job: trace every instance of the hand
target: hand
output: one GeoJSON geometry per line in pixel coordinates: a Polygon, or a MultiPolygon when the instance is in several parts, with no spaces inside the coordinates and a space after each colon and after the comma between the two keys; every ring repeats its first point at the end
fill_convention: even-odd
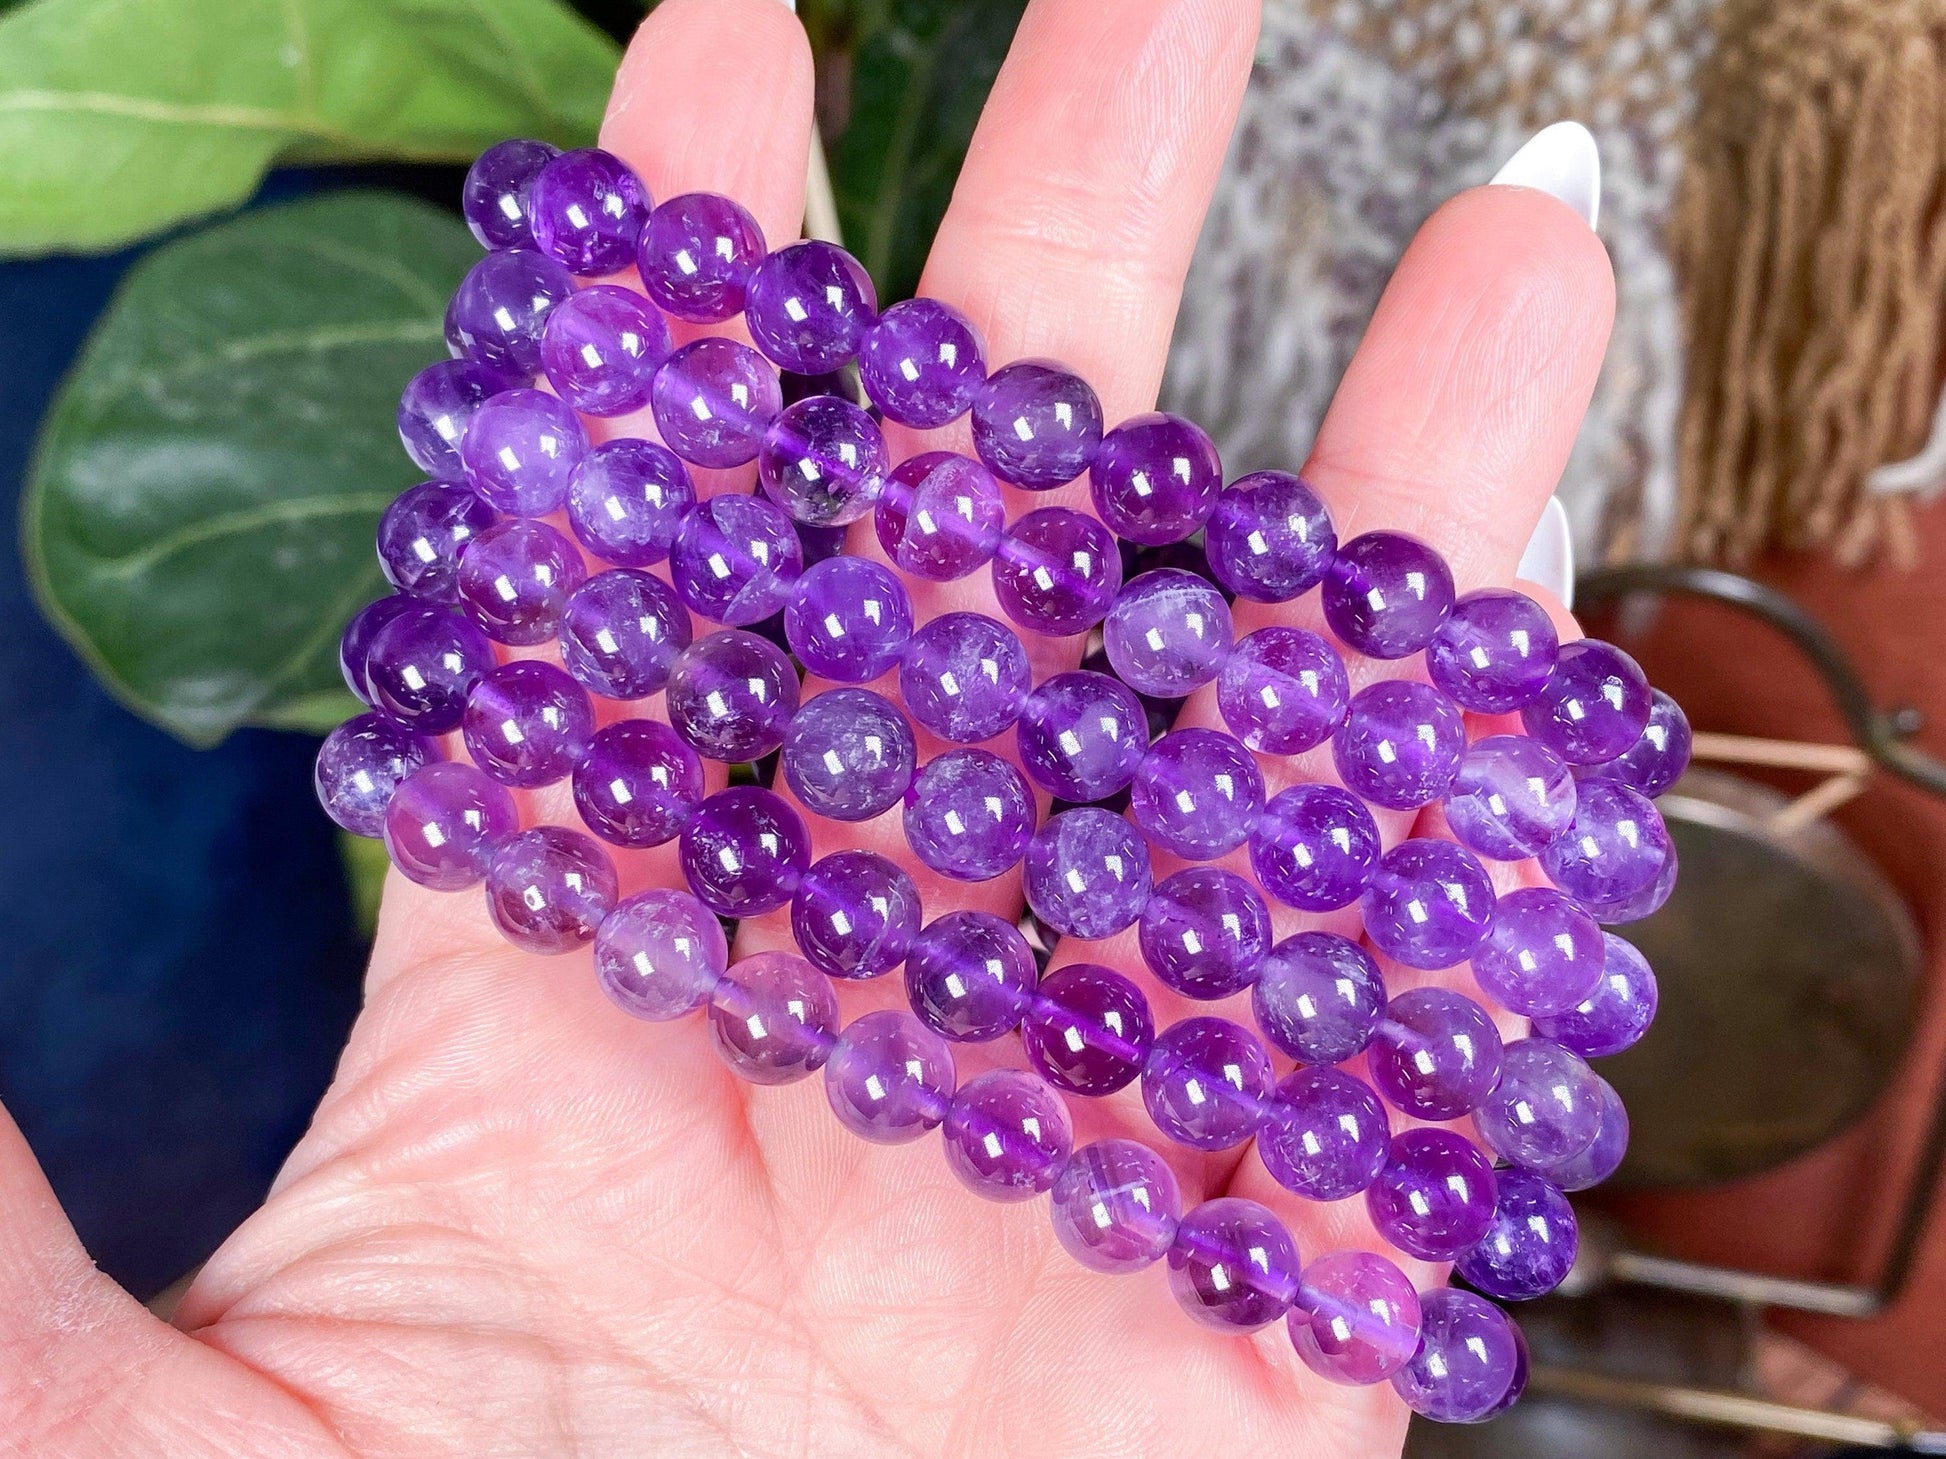
{"type": "MultiPolygon", "coordinates": [[[[1078,1268],[1052,1239],[1044,1202],[995,1207],[957,1186],[932,1140],[889,1150],[855,1140],[832,1119],[815,1081],[780,1089],[743,1086],[714,1059],[696,1019],[658,1026],[625,1018],[597,990],[587,954],[537,959],[500,941],[475,894],[438,895],[394,877],[388,887],[362,1015],[330,1092],[267,1202],[209,1262],[168,1328],[92,1268],[14,1128],[0,1117],[0,1449],[47,1459],[234,1456],[818,1454],[873,1455],[1380,1455],[1398,1452],[1407,1415],[1389,1388],[1334,1388],[1302,1368],[1279,1325],[1248,1339],[1212,1335],[1177,1312],[1158,1273],[1113,1279],[1078,1268]]],[[[1153,404],[1179,291],[1252,60],[1253,0],[1034,0],[995,89],[927,268],[923,291],[963,307],[984,330],[994,364],[1030,354],[1062,358],[1098,387],[1110,423],[1153,404]]],[[[1435,214],[1403,260],[1304,467],[1347,535],[1382,525],[1422,534],[1449,556],[1462,589],[1507,582],[1568,452],[1598,368],[1613,305],[1608,261],[1590,229],[1565,205],[1537,191],[1503,187],[1469,191],[1435,214]]],[[[703,187],[739,197],[775,240],[796,235],[811,119],[812,67],[802,32],[778,0],[665,0],[623,62],[604,137],[662,196],[703,187]]],[[[1251,1151],[1192,1159],[1173,1149],[1187,1202],[1234,1190],[1277,1208],[1307,1254],[1374,1241],[1359,1200],[1309,1207],[1274,1186],[1251,1151]]],[[[1159,1145],[1133,1089],[1105,1102],[1076,1101],[1077,1142],[1119,1129],[1159,1145]]],[[[1017,910],[1017,886],[930,883],[926,905],[1017,910]]],[[[625,891],[677,880],[668,849],[621,858],[625,891]]],[[[921,612],[991,604],[984,574],[921,596],[921,612]]],[[[820,826],[822,846],[899,841],[896,818],[858,830],[820,826]]],[[[896,978],[844,989],[847,1016],[900,999],[896,978]]],[[[1239,606],[1238,631],[1315,613],[1315,597],[1284,610],[1239,606]]],[[[744,928],[744,953],[786,943],[789,930],[773,919],[744,928]]],[[[1270,768],[1275,783],[1329,774],[1317,753],[1270,768]]],[[[1087,954],[1145,973],[1129,936],[1087,954]]],[[[1039,645],[1040,673],[1079,653],[1073,642],[1039,645]]],[[[529,814],[573,823],[559,786],[529,814]]],[[[1185,723],[1214,722],[1207,694],[1188,705],[1185,723]]],[[[962,1079],[984,1055],[962,1045],[962,1079]]]]}

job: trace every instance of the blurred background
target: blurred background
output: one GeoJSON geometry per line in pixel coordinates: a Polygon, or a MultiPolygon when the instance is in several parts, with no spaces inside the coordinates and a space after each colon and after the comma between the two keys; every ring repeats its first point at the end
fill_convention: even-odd
{"type": "MultiPolygon", "coordinates": [[[[1635,1112],[1636,1143],[1617,1182],[1582,1203],[1585,1256],[1566,1292],[1520,1312],[1538,1363],[1533,1397],[1493,1425],[1413,1436],[1421,1455],[1946,1453],[1946,1222],[1935,1218],[1946,1119],[1946,681],[1946,336],[1946,0],[1269,0],[1250,92],[1180,317],[1164,401],[1212,427],[1231,472],[1298,463],[1394,260],[1436,202],[1487,177],[1539,125],[1574,117],[1596,131],[1605,167],[1601,233],[1618,267],[1621,314],[1595,405],[1562,485],[1582,565],[1581,608],[1683,702],[1699,732],[1699,768],[1665,800],[1685,875],[1669,908],[1630,929],[1662,975],[1663,1015],[1644,1044],[1604,1066],[1635,1112]]],[[[322,1090],[355,1009],[377,867],[315,808],[308,771],[316,735],[352,711],[334,659],[341,624],[383,586],[368,544],[381,506],[415,478],[391,427],[398,388],[441,348],[440,308],[477,251],[455,211],[465,162],[504,136],[592,141],[617,55],[643,8],[626,0],[285,0],[0,0],[0,488],[17,496],[0,562],[0,794],[15,820],[0,856],[11,934],[0,947],[0,1088],[101,1265],[146,1299],[190,1271],[259,1200],[322,1090]]],[[[910,293],[1021,0],[804,0],[839,225],[888,302],[910,293]]]]}

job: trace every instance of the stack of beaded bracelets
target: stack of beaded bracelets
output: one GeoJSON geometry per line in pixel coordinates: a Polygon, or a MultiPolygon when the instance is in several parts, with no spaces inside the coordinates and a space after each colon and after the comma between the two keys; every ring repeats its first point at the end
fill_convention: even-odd
{"type": "Polygon", "coordinates": [[[1246,1333],[1283,1317],[1302,1360],[1333,1381],[1391,1384],[1417,1412],[1476,1421],[1512,1403],[1525,1382],[1525,1343],[1500,1308],[1461,1288],[1417,1292],[1393,1261],[1357,1250],[1300,1258],[1288,1230],[1261,1204],[1221,1197],[1184,1212],[1168,1165],[1147,1145],[1115,1138],[1074,1151],[1062,1093],[1099,1097],[1136,1082],[1161,1134],[1200,1151],[1255,1144],[1276,1182],[1312,1201],[1363,1196],[1383,1238],[1502,1300],[1551,1291],[1574,1259],[1577,1227],[1565,1197],[1613,1171],[1628,1137],[1620,1100],[1584,1060],[1629,1047],[1653,1018],[1656,982],[1639,953],[1601,926],[1647,915],[1670,894],[1677,862],[1652,798],[1684,769],[1689,726],[1625,653],[1592,639],[1561,646],[1543,609],[1510,590],[1456,595],[1447,565],[1415,538],[1377,531],[1340,544],[1322,502],[1297,476],[1263,471],[1224,485],[1212,442],[1189,421],[1150,413],[1106,431],[1091,387],[1056,363],[1024,360],[987,374],[979,335],[952,307],[921,298],[879,312],[867,274],[837,246],[805,240],[768,253],[754,219],[728,198],[689,193],[658,205],[618,158],[524,141],[495,146],[468,175],[465,211],[489,253],[464,280],[446,315],[452,354],[410,382],[398,418],[407,451],[427,475],[384,514],[378,555],[398,593],[358,613],[342,640],[346,682],[372,709],[333,732],[318,755],[317,790],[338,825],[384,841],[403,874],[441,890],[484,884],[493,921],[520,948],[552,954],[591,944],[601,986],[629,1014],[663,1020],[706,1007],[713,1048],[744,1079],[779,1084],[822,1070],[831,1108],[858,1135],[895,1144],[942,1126],[948,1164],[978,1194],[1013,1201],[1050,1191],[1058,1239],[1088,1267],[1120,1273],[1163,1260],[1183,1309],[1209,1327],[1246,1333]],[[813,863],[799,810],[759,782],[704,795],[703,760],[767,765],[773,755],[799,806],[852,823],[900,808],[911,854],[941,876],[973,883],[1021,869],[1034,931],[1093,941],[1134,928],[1153,976],[1191,999],[1247,998],[1255,1023],[1196,1016],[1157,1032],[1142,989],[1112,969],[1080,961],[1045,976],[1019,926],[984,913],[948,910],[924,923],[914,880],[883,855],[847,849],[813,863]],[[1369,947],[1413,969],[1470,966],[1480,989],[1536,1031],[1509,1045],[1474,999],[1437,987],[1388,996],[1377,962],[1360,942],[1319,930],[1274,941],[1265,895],[1306,914],[1358,907],[1369,947]],[[1007,619],[953,612],[919,626],[899,572],[833,551],[834,530],[871,514],[887,560],[911,577],[947,582],[986,568],[1007,619]],[[1340,651],[1321,633],[1271,626],[1234,640],[1230,600],[1288,603],[1313,589],[1340,644],[1377,660],[1423,655],[1425,676],[1351,690],[1340,651]],[[608,845],[638,848],[676,841],[687,887],[621,898],[608,845]],[[1100,628],[1100,663],[1032,682],[1020,631],[1064,637],[1100,628]],[[874,1011],[841,1029],[831,979],[874,978],[901,966],[912,1012],[874,1011]],[[801,956],[767,952],[730,965],[724,922],[788,908],[801,956]],[[934,450],[893,465],[878,421],[935,429],[969,414],[975,457],[934,450]],[[1257,755],[1291,755],[1329,742],[1341,786],[1307,783],[1268,798],[1257,755]],[[1019,1031],[1029,1064],[957,1083],[949,1044],[1019,1031]],[[509,790],[565,781],[588,831],[521,826],[509,790]],[[1000,482],[1045,491],[1087,474],[1096,515],[1051,506],[1005,522],[1000,482]],[[1383,844],[1368,804],[1403,813],[1438,804],[1454,837],[1383,844]],[[756,461],[763,494],[699,497],[689,472],[756,461]],[[648,408],[661,440],[589,440],[582,420],[648,408]],[[1181,698],[1209,683],[1228,731],[1164,728],[1181,698]],[[1553,884],[1496,894],[1481,859],[1538,862],[1553,884]],[[668,318],[709,325],[740,315],[757,347],[713,335],[673,348],[668,318]],[[591,694],[665,709],[597,727],[591,694]],[[1471,1119],[1481,1142],[1423,1123],[1394,1136],[1386,1107],[1417,1123],[1471,1119]],[[559,658],[496,663],[494,644],[559,646],[559,658]],[[914,723],[952,747],[919,765],[914,723]],[[799,666],[838,685],[800,703],[799,666]],[[1155,882],[1150,847],[1191,864],[1155,882]],[[1206,864],[1241,850],[1256,878],[1206,864]],[[897,674],[898,702],[862,685],[897,674]],[[980,747],[1011,730],[1014,759],[980,747]],[[1265,1040],[1297,1065],[1278,1079],[1265,1040]],[[1467,711],[1495,730],[1468,743],[1467,711]],[[870,410],[847,394],[854,361],[870,410]],[[1036,787],[1056,805],[1037,828],[1036,787]]]}

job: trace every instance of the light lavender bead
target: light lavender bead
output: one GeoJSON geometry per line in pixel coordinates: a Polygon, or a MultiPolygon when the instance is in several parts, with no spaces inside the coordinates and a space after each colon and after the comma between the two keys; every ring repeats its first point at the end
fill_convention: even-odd
{"type": "Polygon", "coordinates": [[[586,434],[574,411],[556,397],[531,389],[510,389],[492,398],[474,414],[459,450],[469,484],[494,509],[512,516],[540,518],[565,505],[570,477],[589,449],[586,434]]]}
{"type": "Polygon", "coordinates": [[[1322,1066],[1300,1069],[1280,1080],[1264,1112],[1257,1148],[1266,1170],[1279,1185],[1311,1201],[1343,1200],[1368,1188],[1386,1164],[1390,1149],[1389,1123],[1378,1097],[1360,1080],[1341,1070],[1322,1066]]]}
{"type": "Polygon", "coordinates": [[[655,1022],[677,1018],[704,1005],[728,966],[728,945],[719,919],[689,894],[658,888],[622,900],[602,923],[594,941],[594,960],[599,984],[612,1001],[630,1015],[655,1022]]]}
{"type": "Polygon", "coordinates": [[[649,403],[654,373],[671,351],[672,343],[664,317],[632,289],[609,285],[592,285],[577,292],[552,310],[542,332],[541,353],[544,371],[557,394],[575,411],[604,418],[638,411],[649,403]]]}
{"type": "Polygon", "coordinates": [[[1559,1013],[1575,1007],[1595,990],[1605,959],[1602,934],[1594,918],[1569,898],[1550,888],[1527,887],[1516,889],[1499,898],[1491,927],[1472,957],[1472,967],[1481,988],[1503,1008],[1524,1018],[1559,1013]]]}
{"type": "Polygon", "coordinates": [[[1581,1057],[1544,1037],[1529,1037],[1505,1046],[1500,1083],[1473,1114],[1476,1126],[1489,1147],[1510,1163],[1542,1170],[1569,1161],[1585,1152],[1599,1133],[1602,1117],[1602,1098],[1597,1077],[1581,1057]]]}
{"type": "Polygon", "coordinates": [[[1027,1200],[1051,1188],[1067,1161],[1072,1147],[1072,1126],[1063,1098],[1049,1083],[1028,1072],[1003,1068],[990,1071],[961,1086],[953,1099],[945,1122],[943,1146],[948,1166],[967,1188],[988,1199],[1010,1203],[1027,1200]]]}
{"type": "Polygon", "coordinates": [[[1658,986],[1650,963],[1635,947],[1614,933],[1602,932],[1603,967],[1593,992],[1575,1008],[1535,1019],[1534,1030],[1587,1058],[1612,1056],[1633,1046],[1652,1024],[1658,1005],[1658,986]]]}
{"type": "Polygon", "coordinates": [[[1269,1056],[1255,1035],[1229,1019],[1203,1016],[1181,1020],[1158,1034],[1140,1076],[1144,1103],[1158,1130],[1174,1141],[1194,1149],[1212,1151],[1233,1148],[1254,1136],[1265,1113],[1273,1079],[1269,1056]]]}
{"type": "Polygon", "coordinates": [[[890,1009],[866,1013],[842,1030],[823,1073],[827,1101],[840,1122],[863,1139],[878,1144],[902,1144],[919,1138],[944,1121],[956,1086],[954,1059],[948,1045],[909,1013],[890,1009]]]}
{"type": "Polygon", "coordinates": [[[573,277],[559,263],[530,248],[512,248],[493,251],[472,266],[446,309],[444,325],[447,344],[455,355],[469,358],[524,383],[533,380],[541,371],[540,340],[548,313],[574,292],[573,277]]]}
{"type": "Polygon", "coordinates": [[[1483,1103],[1501,1078],[1503,1042],[1492,1020],[1476,1002],[1453,990],[1423,986],[1393,996],[1370,1049],[1369,1068],[1373,1083],[1393,1107],[1417,1119],[1439,1121],[1458,1119],[1483,1103]]]}
{"type": "Polygon", "coordinates": [[[906,795],[903,822],[907,842],[922,862],[942,875],[964,881],[986,881],[1010,869],[1020,861],[1034,830],[1035,804],[1026,783],[1012,765],[985,750],[963,749],[941,754],[920,769],[906,795]]]}
{"type": "Polygon", "coordinates": [[[910,457],[893,468],[874,508],[874,530],[889,559],[901,570],[929,581],[948,581],[967,576],[990,561],[1000,542],[1005,524],[1003,499],[998,484],[982,463],[951,451],[932,451],[910,457]]]}
{"type": "Polygon", "coordinates": [[[466,429],[477,410],[496,394],[524,382],[501,370],[470,359],[451,359],[436,362],[416,374],[403,391],[396,418],[400,437],[408,456],[428,475],[443,481],[457,480],[462,473],[459,451],[466,429]]]}
{"type": "Polygon", "coordinates": [[[1026,899],[1039,919],[1063,935],[1088,940],[1107,938],[1133,924],[1151,897],[1152,877],[1148,849],[1135,829],[1122,817],[1096,807],[1082,807],[1050,816],[1029,842],[1025,852],[1023,881],[1026,899]]]}
{"type": "Polygon", "coordinates": [[[801,803],[813,814],[844,822],[870,820],[901,802],[915,774],[916,746],[912,730],[895,704],[867,689],[843,688],[822,692],[804,704],[785,728],[781,765],[785,779],[801,803]]]}
{"type": "Polygon", "coordinates": [[[991,738],[1015,723],[1031,686],[1031,668],[1021,640],[1009,628],[981,613],[946,613],[935,618],[912,634],[898,669],[901,697],[916,723],[951,743],[973,743],[991,738]]]}
{"type": "Polygon", "coordinates": [[[1540,694],[1553,670],[1559,647],[1556,632],[1544,609],[1523,594],[1504,589],[1489,589],[1462,595],[1425,650],[1430,679],[1465,709],[1481,713],[1504,713],[1522,708],[1540,694]]]}
{"type": "Polygon", "coordinates": [[[381,836],[387,808],[398,785],[419,768],[443,757],[436,741],[416,733],[382,714],[362,714],[340,724],[323,741],[315,761],[314,784],[320,803],[338,826],[359,836],[381,836]]]}
{"type": "Polygon", "coordinates": [[[1342,659],[1323,636],[1299,628],[1272,626],[1252,632],[1239,641],[1221,669],[1217,693],[1219,710],[1232,733],[1250,749],[1271,754],[1296,754],[1322,743],[1344,723],[1351,697],[1348,675],[1342,659]]]}
{"type": "Polygon", "coordinates": [[[1629,1134],[1629,1124],[1625,1108],[1618,1094],[1605,1080],[1595,1075],[1600,1112],[1599,1125],[1595,1138],[1585,1150],[1567,1160],[1547,1167],[1539,1172],[1564,1191],[1576,1192],[1592,1188],[1608,1178],[1620,1165],[1626,1153],[1629,1134]]]}
{"type": "Polygon", "coordinates": [[[863,409],[837,396],[816,395],[791,403],[768,425],[758,456],[759,476],[764,492],[797,522],[814,527],[844,526],[867,515],[885,488],[890,462],[887,446],[879,427],[863,409]]]}
{"type": "Polygon", "coordinates": [[[619,568],[595,574],[568,596],[562,612],[560,635],[563,663],[578,682],[592,692],[614,700],[646,699],[665,687],[678,657],[691,643],[690,617],[668,584],[644,571],[619,568]]]}
{"type": "Polygon", "coordinates": [[[1228,734],[1195,727],[1171,732],[1155,742],[1138,766],[1133,783],[1130,808],[1137,823],[1153,843],[1188,860],[1207,860],[1222,856],[1248,839],[1264,808],[1264,782],[1254,757],[1228,734]]]}
{"type": "Polygon", "coordinates": [[[393,501],[381,518],[377,536],[377,549],[382,571],[393,587],[427,601],[450,605],[457,601],[459,556],[467,545],[495,522],[494,511],[467,487],[451,482],[426,482],[409,489],[393,501]]]}
{"type": "Polygon", "coordinates": [[[1396,1392],[1412,1410],[1441,1423],[1477,1422],[1496,1412],[1524,1366],[1521,1341],[1511,1319],[1485,1299],[1463,1290],[1445,1288],[1421,1294],[1421,1339],[1417,1352],[1391,1380],[1396,1392]]]}
{"type": "Polygon", "coordinates": [[[1182,1212],[1178,1182],[1159,1154],[1134,1140],[1110,1137],[1073,1152],[1051,1189],[1050,1214],[1059,1243],[1080,1263],[1095,1271],[1119,1274],[1140,1270],[1168,1254],[1182,1212]]]}
{"type": "Polygon", "coordinates": [[[1483,737],[1465,750],[1442,807],[1455,836],[1481,855],[1500,860],[1520,860],[1535,855],[1569,827],[1577,802],[1576,782],[1566,763],[1539,742],[1518,734],[1483,737]]]}
{"type": "Polygon", "coordinates": [[[585,578],[585,565],[579,552],[564,536],[542,521],[517,518],[503,521],[481,533],[467,549],[460,562],[458,588],[462,609],[488,636],[501,643],[520,646],[536,645],[556,636],[569,597],[585,578]]]}
{"type": "Polygon", "coordinates": [[[686,467],[674,453],[658,443],[635,439],[615,439],[593,447],[576,468],[570,481],[567,509],[573,533],[590,553],[618,567],[651,567],[668,556],[685,516],[696,506],[696,493],[686,467]]]}
{"type": "Polygon", "coordinates": [[[1385,853],[1360,901],[1368,938],[1379,951],[1411,967],[1432,970],[1449,967],[1470,957],[1483,939],[1494,916],[1495,898],[1487,873],[1470,851],[1450,842],[1412,838],[1385,853]]]}
{"type": "Polygon", "coordinates": [[[1104,648],[1120,679],[1136,692],[1156,698],[1182,698],[1217,676],[1234,647],[1231,614],[1220,592],[1204,579],[1183,570],[1164,568],[1141,574],[1126,584],[1103,620],[1104,648]]]}
{"type": "Polygon", "coordinates": [[[1351,698],[1345,722],[1333,737],[1333,763],[1346,787],[1370,803],[1396,809],[1415,809],[1443,796],[1452,784],[1467,745],[1464,718],[1458,706],[1432,685],[1409,681],[1386,681],[1370,685],[1351,698]]]}
{"type": "Polygon", "coordinates": [[[731,339],[711,336],[674,350],[657,370],[651,389],[651,405],[659,434],[672,451],[692,465],[731,468],[756,458],[766,428],[783,408],[781,383],[774,368],[751,348],[731,339]]]}
{"type": "Polygon", "coordinates": [[[1242,598],[1280,604],[1297,598],[1324,579],[1338,544],[1330,515],[1314,491],[1299,478],[1286,472],[1264,471],[1243,476],[1223,490],[1206,525],[1205,550],[1209,566],[1219,582],[1242,598]]]}
{"type": "Polygon", "coordinates": [[[1252,1011],[1266,1039],[1302,1063],[1325,1065],[1342,1063],[1367,1049],[1388,1009],[1385,985],[1375,962],[1358,944],[1336,934],[1319,930],[1299,933],[1276,944],[1261,963],[1252,992],[1252,1011]]]}
{"type": "Polygon", "coordinates": [[[1297,1298],[1286,1321],[1293,1346],[1309,1369],[1335,1383],[1358,1386],[1382,1382],[1404,1367],[1418,1349],[1421,1308],[1418,1295],[1402,1271],[1388,1259],[1365,1251],[1350,1250],[1327,1253],[1304,1265],[1297,1298]]]}
{"type": "Polygon", "coordinates": [[[766,952],[747,957],[731,966],[716,984],[710,996],[709,1027],[712,1049],[733,1072],[750,1083],[773,1085],[790,1083],[816,1072],[825,1065],[836,1042],[840,1009],[828,979],[803,958],[784,952],[766,952]]]}
{"type": "Polygon", "coordinates": [[[603,920],[614,907],[618,893],[618,876],[608,854],[589,836],[557,826],[541,826],[508,837],[497,843],[486,873],[486,899],[493,922],[510,942],[525,951],[546,955],[565,953],[591,942],[603,920]]]}
{"type": "Polygon", "coordinates": [[[532,660],[504,664],[477,682],[470,692],[461,731],[470,758],[484,773],[508,786],[531,788],[551,784],[566,777],[585,753],[594,731],[594,711],[586,693],[568,674],[546,661],[532,660]]]}
{"type": "Polygon", "coordinates": [[[421,767],[398,785],[385,811],[384,840],[393,864],[411,880],[440,891],[460,890],[478,883],[485,874],[496,843],[519,827],[510,794],[470,764],[441,760],[421,767]]]}

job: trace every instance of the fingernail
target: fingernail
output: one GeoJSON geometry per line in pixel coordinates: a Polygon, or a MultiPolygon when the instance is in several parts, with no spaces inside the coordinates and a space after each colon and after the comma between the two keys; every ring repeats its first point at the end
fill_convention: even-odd
{"type": "Polygon", "coordinates": [[[1580,214],[1592,229],[1597,225],[1600,199],[1600,160],[1597,145],[1589,130],[1578,122],[1564,121],[1548,125],[1528,140],[1491,180],[1492,184],[1536,188],[1562,201],[1580,214]]]}
{"type": "Polygon", "coordinates": [[[1549,497],[1539,521],[1519,561],[1517,576],[1547,589],[1556,595],[1567,609],[1572,609],[1574,586],[1574,555],[1566,513],[1558,497],[1549,497]]]}

